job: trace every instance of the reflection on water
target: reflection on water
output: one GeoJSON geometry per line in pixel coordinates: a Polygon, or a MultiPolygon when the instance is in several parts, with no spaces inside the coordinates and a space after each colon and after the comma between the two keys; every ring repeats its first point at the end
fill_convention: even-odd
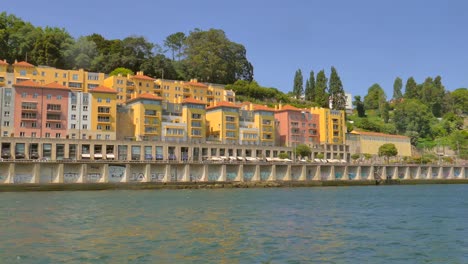
{"type": "Polygon", "coordinates": [[[49,192],[35,193],[0,193],[0,256],[3,263],[312,263],[419,263],[426,262],[449,263],[468,263],[468,185],[432,185],[428,186],[399,186],[336,188],[256,189],[150,191],[49,192]]]}

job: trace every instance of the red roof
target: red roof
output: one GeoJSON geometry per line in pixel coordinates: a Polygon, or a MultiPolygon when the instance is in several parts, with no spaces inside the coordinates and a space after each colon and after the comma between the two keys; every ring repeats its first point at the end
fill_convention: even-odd
{"type": "Polygon", "coordinates": [[[7,60],[0,60],[0,65],[10,65],[5,61],[7,60]]]}
{"type": "Polygon", "coordinates": [[[152,81],[156,80],[148,76],[144,75],[135,75],[133,76],[132,77],[132,78],[137,79],[146,80],[152,81]]]}
{"type": "Polygon", "coordinates": [[[276,111],[285,111],[289,110],[294,111],[302,111],[302,109],[289,105],[286,105],[281,108],[283,109],[279,109],[276,111]]]}
{"type": "Polygon", "coordinates": [[[135,98],[133,98],[129,100],[127,100],[127,104],[128,103],[142,99],[151,100],[157,100],[161,101],[164,99],[161,97],[159,97],[153,94],[145,93],[144,93],[135,98]]]}
{"type": "Polygon", "coordinates": [[[24,61],[19,62],[15,63],[14,62],[13,66],[26,67],[35,67],[35,66],[31,64],[24,61]]]}
{"type": "Polygon", "coordinates": [[[58,89],[70,90],[70,88],[64,86],[56,82],[53,82],[43,86],[43,88],[47,88],[58,89]]]}
{"type": "Polygon", "coordinates": [[[185,103],[200,104],[201,104],[205,105],[206,103],[205,102],[189,97],[191,98],[188,98],[184,99],[182,103],[184,104],[185,103]]]}
{"type": "Polygon", "coordinates": [[[118,92],[113,89],[107,87],[100,85],[102,86],[99,86],[89,91],[89,92],[102,93],[108,93],[117,94],[118,92]]]}
{"type": "Polygon", "coordinates": [[[217,103],[217,105],[208,107],[207,109],[212,109],[220,107],[229,107],[236,108],[240,108],[242,107],[237,105],[224,101],[217,103]]]}
{"type": "Polygon", "coordinates": [[[24,80],[26,81],[22,81],[12,85],[15,87],[27,87],[42,88],[42,86],[38,83],[31,80],[24,80]]]}
{"type": "Polygon", "coordinates": [[[401,135],[397,135],[374,132],[360,131],[353,130],[351,133],[354,134],[366,135],[373,136],[389,137],[404,138],[409,138],[409,137],[401,135]]]}
{"type": "Polygon", "coordinates": [[[209,87],[208,86],[202,83],[196,82],[186,82],[188,83],[184,83],[192,86],[193,86],[205,88],[209,87]]]}
{"type": "Polygon", "coordinates": [[[253,108],[254,111],[258,110],[259,111],[268,111],[275,112],[276,110],[272,108],[266,106],[260,105],[254,105],[253,108]]]}

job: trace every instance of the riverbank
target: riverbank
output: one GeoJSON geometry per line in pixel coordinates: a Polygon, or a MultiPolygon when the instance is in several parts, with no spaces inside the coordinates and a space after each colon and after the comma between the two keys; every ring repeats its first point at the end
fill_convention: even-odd
{"type": "Polygon", "coordinates": [[[341,180],[329,181],[282,181],[260,182],[173,182],[163,183],[159,182],[137,183],[74,183],[60,184],[56,183],[52,184],[18,184],[0,185],[0,192],[46,191],[86,191],[109,190],[151,190],[174,189],[210,189],[233,188],[285,188],[308,187],[327,187],[350,186],[394,185],[407,185],[430,184],[468,184],[468,179],[434,179],[428,180],[423,179],[419,180],[401,180],[383,181],[378,184],[373,180],[359,180],[345,181],[341,180]]]}

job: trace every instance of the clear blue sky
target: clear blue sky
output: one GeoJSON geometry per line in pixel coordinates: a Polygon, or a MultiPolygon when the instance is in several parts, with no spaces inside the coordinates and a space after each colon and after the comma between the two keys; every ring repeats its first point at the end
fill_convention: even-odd
{"type": "Polygon", "coordinates": [[[460,87],[468,87],[468,1],[458,0],[442,1],[424,0],[390,0],[384,1],[366,0],[318,1],[238,0],[234,1],[198,0],[163,1],[155,0],[125,1],[90,0],[72,1],[56,0],[38,1],[26,0],[20,1],[9,0],[2,1],[0,10],[17,16],[38,26],[49,26],[64,27],[74,37],[98,33],[109,39],[122,38],[132,35],[140,35],[155,43],[161,44],[167,35],[180,31],[187,33],[194,28],[206,30],[210,28],[223,29],[230,40],[246,46],[248,59],[254,65],[254,77],[262,86],[275,87],[285,92],[291,91],[295,71],[301,68],[305,80],[311,70],[316,72],[325,68],[328,77],[331,66],[335,66],[342,80],[345,90],[355,95],[365,95],[372,83],[379,83],[387,93],[387,97],[391,97],[394,78],[400,76],[405,84],[408,77],[413,76],[419,84],[427,77],[441,75],[446,89],[453,90],[460,87]]]}

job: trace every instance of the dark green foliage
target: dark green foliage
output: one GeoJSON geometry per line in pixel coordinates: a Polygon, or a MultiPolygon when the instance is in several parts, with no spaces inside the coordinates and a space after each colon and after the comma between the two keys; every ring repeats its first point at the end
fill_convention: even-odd
{"type": "Polygon", "coordinates": [[[420,137],[427,137],[431,136],[431,123],[433,120],[433,116],[426,105],[422,104],[419,100],[409,99],[397,105],[396,105],[394,113],[394,121],[396,128],[398,132],[403,134],[409,132],[415,132],[420,137]]]}
{"type": "Polygon", "coordinates": [[[371,109],[375,110],[379,110],[379,114],[381,114],[383,110],[384,105],[386,101],[386,96],[384,91],[379,84],[375,83],[368,89],[368,93],[364,98],[364,105],[367,110],[371,109]]]}
{"type": "Polygon", "coordinates": [[[176,56],[180,60],[181,55],[184,47],[184,43],[186,38],[185,34],[182,32],[178,32],[168,36],[164,41],[164,46],[170,49],[172,53],[172,60],[174,61],[176,56]],[[177,53],[177,54],[174,53],[178,52],[177,53]]]}
{"type": "Polygon", "coordinates": [[[404,98],[407,99],[414,99],[418,98],[419,94],[418,93],[417,83],[415,81],[413,77],[409,77],[406,83],[405,89],[405,93],[404,98]]]}
{"type": "Polygon", "coordinates": [[[261,87],[256,81],[249,82],[244,80],[240,80],[231,85],[226,85],[226,89],[235,91],[237,99],[242,98],[241,101],[261,102],[278,103],[280,102],[285,103],[289,103],[290,101],[289,97],[283,93],[274,88],[261,87]]]}
{"type": "Polygon", "coordinates": [[[393,91],[393,98],[394,100],[398,100],[402,98],[403,97],[402,93],[402,89],[403,85],[402,80],[400,77],[396,77],[395,82],[394,80],[393,91]]]}
{"type": "Polygon", "coordinates": [[[461,114],[461,113],[466,114],[468,114],[468,89],[466,88],[460,88],[450,93],[451,100],[451,104],[453,107],[454,112],[461,114]]]}
{"type": "Polygon", "coordinates": [[[327,83],[327,78],[323,69],[317,74],[317,78],[315,88],[315,101],[320,107],[329,108],[329,97],[327,83]]]}
{"type": "Polygon", "coordinates": [[[384,156],[388,163],[388,159],[397,155],[398,153],[396,146],[392,143],[388,143],[384,144],[379,147],[378,154],[380,156],[384,156]]]}
{"type": "Polygon", "coordinates": [[[296,146],[295,151],[296,155],[303,157],[308,157],[310,156],[312,152],[311,148],[307,145],[304,144],[300,144],[296,146]]]}
{"type": "Polygon", "coordinates": [[[335,68],[331,66],[331,73],[329,83],[329,91],[331,99],[332,109],[337,110],[345,110],[346,104],[346,99],[342,83],[340,78],[335,68]]]}
{"type": "Polygon", "coordinates": [[[311,71],[309,77],[309,78],[307,81],[306,89],[305,90],[305,100],[311,101],[315,101],[315,78],[314,73],[315,72],[311,71]]]}
{"type": "Polygon", "coordinates": [[[358,117],[365,117],[365,109],[364,104],[361,100],[361,96],[356,96],[354,97],[355,101],[353,103],[356,108],[357,114],[358,112],[358,117]]]}
{"type": "Polygon", "coordinates": [[[300,69],[298,69],[295,74],[293,88],[293,93],[296,99],[300,99],[302,94],[303,94],[303,78],[302,73],[300,69]]]}
{"type": "Polygon", "coordinates": [[[388,102],[385,102],[383,108],[382,114],[382,118],[386,124],[387,123],[389,122],[390,114],[390,106],[388,102]]]}

